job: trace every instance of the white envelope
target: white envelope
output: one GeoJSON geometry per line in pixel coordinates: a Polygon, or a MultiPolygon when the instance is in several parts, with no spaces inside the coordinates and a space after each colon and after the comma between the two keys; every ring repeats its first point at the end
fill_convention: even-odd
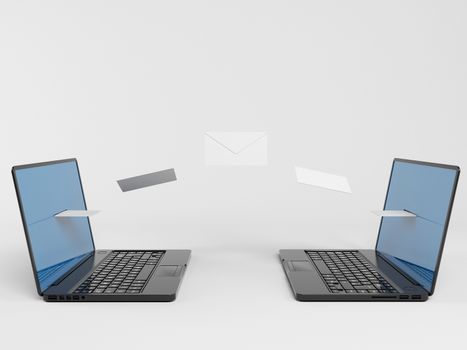
{"type": "Polygon", "coordinates": [[[341,176],[310,169],[303,168],[299,167],[295,167],[296,172],[297,182],[304,184],[323,188],[331,190],[343,192],[348,193],[352,193],[350,186],[346,177],[341,176]]]}
{"type": "Polygon", "coordinates": [[[265,166],[268,164],[267,145],[267,132],[206,132],[204,136],[205,164],[208,165],[233,166],[265,166]]]}
{"type": "Polygon", "coordinates": [[[75,217],[87,217],[92,216],[100,212],[98,211],[100,210],[66,210],[54,215],[54,216],[58,218],[75,217]]]}

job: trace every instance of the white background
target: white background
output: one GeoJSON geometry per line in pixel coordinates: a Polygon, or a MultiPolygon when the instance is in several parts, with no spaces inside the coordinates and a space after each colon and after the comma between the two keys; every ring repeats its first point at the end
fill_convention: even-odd
{"type": "Polygon", "coordinates": [[[0,297],[1,346],[80,349],[98,344],[107,348],[273,348],[298,346],[310,348],[394,348],[399,345],[438,348],[464,340],[467,284],[465,280],[467,187],[461,177],[435,295],[426,303],[298,303],[293,298],[276,254],[280,248],[373,248],[379,221],[370,211],[382,209],[392,158],[401,157],[455,164],[467,169],[467,20],[466,1],[294,1],[34,1],[0,1],[0,205],[1,214],[0,297]],[[78,157],[89,209],[103,210],[91,220],[97,248],[190,248],[194,252],[177,301],[168,304],[152,303],[131,304],[45,303],[37,296],[10,173],[11,165],[63,158],[78,157]],[[203,133],[208,130],[229,131],[267,131],[269,136],[269,167],[216,168],[203,165],[203,133]],[[354,191],[353,196],[296,184],[294,165],[346,175],[354,191]],[[171,167],[175,167],[179,181],[139,191],[122,193],[114,180],[171,167]]]}

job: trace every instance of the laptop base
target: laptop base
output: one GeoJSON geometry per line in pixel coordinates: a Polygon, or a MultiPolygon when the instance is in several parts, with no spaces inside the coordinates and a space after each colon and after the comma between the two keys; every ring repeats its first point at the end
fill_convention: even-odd
{"type": "MultiPolygon", "coordinates": [[[[306,252],[307,250],[291,249],[293,250],[280,250],[279,257],[296,300],[301,301],[426,301],[428,298],[428,293],[421,287],[408,279],[384,260],[376,254],[375,250],[362,250],[354,251],[361,254],[367,262],[373,266],[375,270],[395,287],[396,292],[390,293],[380,293],[376,294],[366,293],[357,293],[353,294],[341,293],[334,293],[330,290],[318,268],[312,261],[306,252]]],[[[349,250],[322,250],[328,252],[349,252],[349,250]]],[[[319,252],[320,250],[310,249],[310,251],[319,252]]]]}
{"type": "MultiPolygon", "coordinates": [[[[90,257],[59,283],[47,289],[42,296],[45,301],[56,302],[129,302],[138,301],[169,302],[175,300],[179,288],[190,258],[191,250],[163,250],[164,253],[151,273],[140,292],[133,294],[130,290],[119,293],[115,292],[111,293],[104,292],[100,293],[90,292],[82,293],[79,288],[99,267],[107,262],[113,255],[128,251],[97,250],[94,255],[90,257]]],[[[149,254],[161,251],[147,250],[139,250],[138,253],[149,254]]]]}

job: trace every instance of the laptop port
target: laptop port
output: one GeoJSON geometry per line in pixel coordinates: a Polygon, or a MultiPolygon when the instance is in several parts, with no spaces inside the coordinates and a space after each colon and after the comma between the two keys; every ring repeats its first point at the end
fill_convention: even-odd
{"type": "Polygon", "coordinates": [[[416,299],[419,300],[421,299],[421,295],[414,295],[413,294],[412,299],[416,299]]]}
{"type": "Polygon", "coordinates": [[[66,300],[71,300],[71,296],[66,296],[66,300]]]}
{"type": "Polygon", "coordinates": [[[73,300],[79,300],[79,296],[75,295],[71,298],[73,298],[73,300]]]}
{"type": "Polygon", "coordinates": [[[57,296],[48,296],[48,300],[57,300],[57,296]]]}
{"type": "Polygon", "coordinates": [[[398,298],[403,299],[409,299],[409,296],[407,295],[400,295],[400,297],[398,298]]]}
{"type": "Polygon", "coordinates": [[[61,300],[64,300],[64,296],[59,296],[60,301],[61,300]]]}

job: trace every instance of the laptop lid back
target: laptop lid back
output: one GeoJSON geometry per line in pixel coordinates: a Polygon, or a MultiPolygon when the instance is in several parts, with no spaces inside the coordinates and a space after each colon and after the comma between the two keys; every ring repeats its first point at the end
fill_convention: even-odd
{"type": "Polygon", "coordinates": [[[460,170],[457,166],[453,166],[399,159],[394,159],[384,207],[385,210],[405,210],[417,215],[413,217],[385,217],[381,219],[376,248],[377,252],[398,268],[402,272],[417,282],[431,295],[434,289],[457,185],[460,170]]]}
{"type": "Polygon", "coordinates": [[[38,291],[41,295],[52,284],[66,274],[95,250],[90,224],[87,217],[76,217],[58,218],[54,215],[66,210],[86,210],[86,205],[76,158],[57,161],[12,167],[12,171],[18,200],[38,291]]]}

